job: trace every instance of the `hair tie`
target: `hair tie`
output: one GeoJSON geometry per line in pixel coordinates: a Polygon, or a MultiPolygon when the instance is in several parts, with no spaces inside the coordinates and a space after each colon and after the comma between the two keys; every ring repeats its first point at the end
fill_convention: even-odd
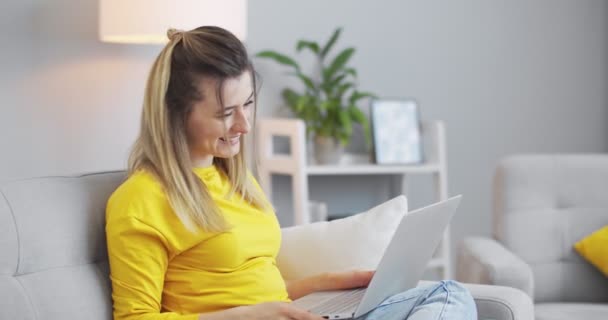
{"type": "Polygon", "coordinates": [[[168,39],[172,41],[175,40],[179,41],[183,36],[184,31],[182,30],[171,28],[167,30],[167,35],[168,39]]]}

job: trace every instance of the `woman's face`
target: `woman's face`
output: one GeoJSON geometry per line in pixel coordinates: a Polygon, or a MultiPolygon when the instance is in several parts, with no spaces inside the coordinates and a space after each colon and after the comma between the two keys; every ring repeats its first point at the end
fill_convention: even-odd
{"type": "Polygon", "coordinates": [[[240,151],[241,136],[248,133],[250,129],[249,117],[254,107],[254,99],[251,75],[248,70],[237,77],[226,79],[223,86],[222,97],[224,105],[220,105],[216,95],[217,79],[204,79],[199,82],[198,87],[204,98],[194,104],[192,111],[188,117],[186,126],[190,155],[195,167],[211,166],[214,157],[227,158],[234,156],[240,151]]]}

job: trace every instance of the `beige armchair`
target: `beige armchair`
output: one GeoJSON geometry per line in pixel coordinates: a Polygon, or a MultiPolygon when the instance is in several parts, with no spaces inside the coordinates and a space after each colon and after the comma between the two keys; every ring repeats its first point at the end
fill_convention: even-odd
{"type": "Polygon", "coordinates": [[[608,279],[573,250],[574,243],[592,232],[608,224],[608,155],[521,155],[507,158],[497,167],[494,184],[494,223],[493,238],[476,237],[465,239],[457,259],[457,279],[461,281],[513,287],[522,290],[534,299],[536,320],[579,319],[593,320],[608,319],[608,279]]]}

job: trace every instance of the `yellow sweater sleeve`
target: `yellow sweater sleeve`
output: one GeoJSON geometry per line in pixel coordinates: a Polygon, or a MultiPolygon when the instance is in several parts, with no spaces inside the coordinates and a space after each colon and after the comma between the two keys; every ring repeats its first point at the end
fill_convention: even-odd
{"type": "Polygon", "coordinates": [[[167,241],[159,231],[134,217],[127,216],[115,220],[109,221],[106,227],[109,260],[111,269],[112,295],[114,306],[114,320],[155,320],[159,319],[176,320],[198,320],[198,314],[183,315],[169,312],[161,313],[161,300],[165,273],[167,269],[168,259],[167,241]]]}

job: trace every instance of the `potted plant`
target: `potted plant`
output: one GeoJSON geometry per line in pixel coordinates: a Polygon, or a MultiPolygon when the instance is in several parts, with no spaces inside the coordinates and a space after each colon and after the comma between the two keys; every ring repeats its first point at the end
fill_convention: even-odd
{"type": "Polygon", "coordinates": [[[341,34],[341,28],[337,28],[327,42],[323,45],[313,41],[301,40],[297,42],[296,49],[298,53],[305,49],[313,53],[316,58],[316,69],[312,76],[305,74],[298,63],[289,56],[271,50],[261,51],[256,56],[262,58],[267,58],[291,68],[290,74],[301,80],[304,86],[304,90],[300,92],[290,88],[283,89],[282,96],[286,105],[296,116],[305,122],[308,138],[314,137],[315,157],[318,163],[333,163],[337,162],[345,146],[350,143],[353,132],[353,124],[361,125],[364,131],[366,145],[371,143],[369,122],[366,116],[356,104],[365,97],[375,97],[372,93],[359,91],[357,87],[357,71],[346,64],[355,52],[355,48],[351,47],[342,50],[329,60],[330,53],[341,34]]]}

